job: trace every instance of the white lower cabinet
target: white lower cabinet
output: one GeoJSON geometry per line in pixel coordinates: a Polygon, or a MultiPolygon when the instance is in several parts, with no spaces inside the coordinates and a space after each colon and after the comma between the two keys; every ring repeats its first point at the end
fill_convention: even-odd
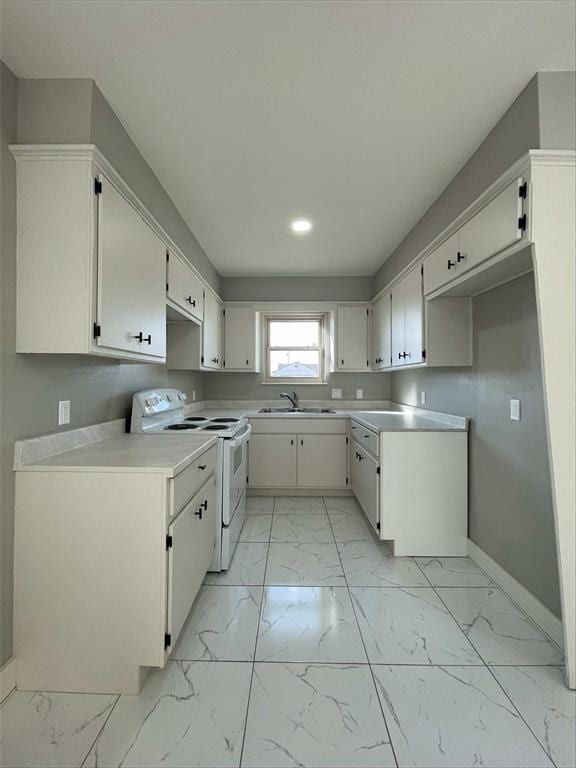
{"type": "Polygon", "coordinates": [[[319,488],[342,488],[346,483],[347,447],[346,435],[317,435],[307,434],[298,436],[298,487],[319,488]]]}
{"type": "Polygon", "coordinates": [[[212,476],[201,489],[185,506],[168,529],[168,622],[166,643],[171,646],[180,633],[213,556],[214,536],[216,521],[216,500],[214,476],[212,476]]]}
{"type": "Polygon", "coordinates": [[[351,487],[366,516],[375,530],[379,530],[379,496],[380,488],[379,461],[358,443],[353,440],[351,446],[350,469],[351,487]]]}
{"type": "Polygon", "coordinates": [[[297,434],[256,434],[252,433],[249,445],[249,486],[254,487],[295,487],[297,483],[297,434]]]}
{"type": "MultiPolygon", "coordinates": [[[[202,452],[187,468],[173,478],[143,465],[136,469],[91,467],[87,469],[20,471],[16,473],[15,582],[15,655],[18,659],[18,687],[22,690],[39,690],[68,692],[138,694],[148,667],[163,667],[175,644],[214,554],[216,501],[214,469],[217,447],[202,452]]],[[[168,438],[143,438],[163,442],[168,438]]]]}
{"type": "Polygon", "coordinates": [[[249,453],[249,486],[253,488],[287,488],[346,489],[348,481],[347,465],[348,451],[345,419],[330,420],[310,419],[292,420],[273,418],[269,419],[253,419],[249,453]]]}

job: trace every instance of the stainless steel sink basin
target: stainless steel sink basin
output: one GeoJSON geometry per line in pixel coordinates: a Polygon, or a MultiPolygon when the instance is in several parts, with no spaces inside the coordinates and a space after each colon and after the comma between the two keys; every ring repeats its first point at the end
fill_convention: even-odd
{"type": "Polygon", "coordinates": [[[335,413],[334,409],[324,408],[263,408],[258,411],[260,413],[311,413],[320,414],[331,413],[335,413]]]}

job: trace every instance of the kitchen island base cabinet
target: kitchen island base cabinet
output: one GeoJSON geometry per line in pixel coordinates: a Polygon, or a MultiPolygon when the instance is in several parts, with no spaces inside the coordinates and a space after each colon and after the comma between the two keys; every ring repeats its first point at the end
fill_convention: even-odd
{"type": "Polygon", "coordinates": [[[138,694],[149,667],[163,667],[204,578],[214,547],[215,480],[214,473],[190,491],[192,498],[184,501],[182,510],[170,510],[170,479],[160,472],[130,471],[26,471],[16,473],[15,590],[15,655],[18,659],[17,680],[18,689],[68,692],[138,694]]]}
{"type": "Polygon", "coordinates": [[[382,433],[380,451],[380,539],[393,541],[393,551],[395,556],[466,556],[468,529],[467,522],[467,432],[445,432],[406,432],[382,433]]]}

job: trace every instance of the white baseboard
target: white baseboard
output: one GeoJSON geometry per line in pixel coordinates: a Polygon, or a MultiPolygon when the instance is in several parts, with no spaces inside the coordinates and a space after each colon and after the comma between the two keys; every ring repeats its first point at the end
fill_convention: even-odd
{"type": "Polygon", "coordinates": [[[1,704],[16,687],[16,661],[15,657],[11,657],[0,669],[0,702],[1,704]]]}
{"type": "Polygon", "coordinates": [[[563,648],[564,644],[562,621],[557,617],[537,598],[472,541],[468,540],[468,555],[473,560],[505,591],[556,644],[563,648]]]}

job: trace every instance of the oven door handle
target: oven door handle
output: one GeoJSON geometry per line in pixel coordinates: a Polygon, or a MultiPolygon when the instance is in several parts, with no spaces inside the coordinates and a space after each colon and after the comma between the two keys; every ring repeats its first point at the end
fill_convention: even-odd
{"type": "Polygon", "coordinates": [[[234,449],[242,445],[248,441],[250,437],[252,430],[251,425],[247,424],[242,432],[241,432],[233,439],[229,441],[229,444],[232,449],[234,449]]]}

